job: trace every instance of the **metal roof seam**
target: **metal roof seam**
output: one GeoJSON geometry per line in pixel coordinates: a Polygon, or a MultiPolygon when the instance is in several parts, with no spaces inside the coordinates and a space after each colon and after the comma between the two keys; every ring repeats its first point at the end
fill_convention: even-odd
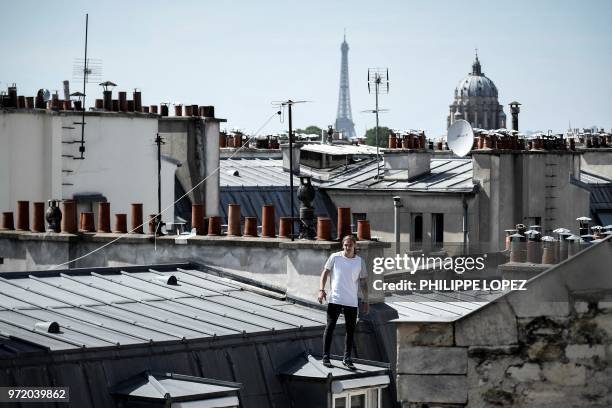
{"type": "MultiPolygon", "coordinates": [[[[152,304],[148,301],[134,298],[112,291],[95,286],[92,285],[94,288],[107,291],[109,293],[123,297],[137,303],[156,309],[160,309],[172,314],[178,315],[190,319],[199,321],[238,332],[239,333],[245,332],[243,330],[231,327],[215,322],[203,319],[196,315],[189,315],[185,313],[178,312],[175,310],[155,304],[152,304]]],[[[204,311],[209,312],[207,309],[200,308],[178,300],[153,294],[153,293],[139,289],[145,293],[150,294],[164,300],[177,303],[185,306],[204,311]]],[[[122,310],[129,311],[133,313],[138,314],[151,319],[161,321],[167,324],[167,321],[146,314],[134,312],[132,309],[120,307],[115,303],[107,303],[108,306],[116,307],[122,310]]],[[[207,335],[213,336],[217,333],[191,328],[193,327],[183,325],[176,323],[172,323],[178,326],[207,335]]],[[[127,285],[123,285],[133,289],[137,289],[127,285]]],[[[194,295],[190,294],[192,298],[198,298],[194,295]]],[[[112,283],[117,283],[111,280],[112,283]]],[[[265,328],[264,326],[256,325],[265,328]]]]}
{"type": "Polygon", "coordinates": [[[55,335],[51,333],[42,332],[42,331],[32,328],[4,319],[0,317],[0,322],[13,326],[44,337],[48,337],[80,348],[85,347],[87,345],[71,340],[67,339],[58,335],[55,335]]]}
{"type": "MultiPolygon", "coordinates": [[[[209,310],[195,306],[182,302],[178,299],[174,299],[154,294],[154,293],[122,283],[118,283],[111,279],[101,275],[92,273],[94,276],[132,289],[136,289],[148,294],[156,296],[168,301],[177,303],[197,309],[209,312],[209,310]]],[[[188,292],[179,290],[174,288],[168,288],[181,293],[187,294],[194,298],[225,306],[222,302],[218,302],[202,296],[198,297],[188,292]]],[[[233,319],[261,327],[268,330],[272,330],[274,328],[248,322],[239,318],[227,315],[233,319]]],[[[267,319],[281,322],[280,320],[253,313],[254,314],[267,319]]],[[[156,282],[148,282],[160,286],[164,286],[156,282]]],[[[149,305],[149,306],[164,309],[156,305],[149,305]]],[[[130,277],[129,273],[122,271],[122,273],[130,277]]],[[[224,326],[216,323],[214,324],[224,328],[224,326]]],[[[224,296],[230,296],[222,293],[218,293],[224,296]]],[[[241,311],[251,312],[247,310],[243,310],[241,311]]],[[[203,319],[194,319],[198,321],[203,319]]],[[[170,311],[171,313],[175,313],[174,311],[170,311]]],[[[289,323],[282,322],[282,323],[289,324],[289,323]]],[[[142,280],[144,279],[138,278],[136,278],[142,280]]]]}
{"type": "MultiPolygon", "coordinates": [[[[84,334],[87,336],[95,338],[114,345],[120,345],[119,341],[111,339],[101,336],[92,334],[92,333],[85,332],[69,325],[60,325],[60,327],[64,327],[68,329],[77,333],[84,334]]],[[[14,308],[10,311],[25,316],[32,319],[38,319],[37,317],[23,312],[23,310],[18,310],[14,308]]]]}
{"type": "MultiPolygon", "coordinates": [[[[216,291],[212,289],[207,289],[219,294],[241,300],[241,301],[253,304],[264,307],[269,307],[268,305],[261,303],[253,301],[243,299],[236,297],[231,294],[216,291]]],[[[288,312],[286,313],[290,315],[308,320],[314,321],[318,323],[322,323],[319,321],[304,317],[304,316],[288,312]]],[[[200,287],[202,287],[198,285],[193,283],[187,282],[185,283],[189,284],[193,286],[200,287]]],[[[197,275],[185,271],[185,273],[186,273],[192,276],[198,277],[197,275]]]]}

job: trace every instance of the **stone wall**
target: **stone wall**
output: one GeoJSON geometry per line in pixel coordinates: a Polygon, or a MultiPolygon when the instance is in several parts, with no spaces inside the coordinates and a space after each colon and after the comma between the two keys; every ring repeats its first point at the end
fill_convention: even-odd
{"type": "Polygon", "coordinates": [[[459,407],[612,407],[612,273],[609,266],[612,262],[612,239],[609,238],[554,267],[528,282],[528,290],[524,292],[513,292],[455,321],[398,321],[397,326],[397,340],[398,344],[397,373],[398,401],[410,408],[459,407]]]}

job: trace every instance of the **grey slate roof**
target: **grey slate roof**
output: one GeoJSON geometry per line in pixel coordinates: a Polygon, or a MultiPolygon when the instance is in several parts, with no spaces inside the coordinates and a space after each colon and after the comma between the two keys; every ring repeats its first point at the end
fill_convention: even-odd
{"type": "Polygon", "coordinates": [[[402,295],[395,294],[385,297],[385,303],[397,311],[399,317],[394,321],[411,322],[452,322],[477,310],[502,296],[503,292],[464,291],[460,292],[437,292],[425,293],[414,292],[410,294],[402,295]]]}
{"type": "MultiPolygon", "coordinates": [[[[220,159],[220,184],[221,188],[228,187],[289,187],[289,173],[284,171],[282,165],[282,159],[241,158],[234,159],[220,159]]],[[[298,177],[294,176],[294,186],[299,186],[300,181],[298,177]]]]}
{"type": "Polygon", "coordinates": [[[112,346],[185,340],[223,336],[241,336],[249,333],[270,332],[320,326],[326,324],[324,312],[260,293],[243,284],[209,274],[202,270],[178,268],[167,270],[135,270],[131,268],[101,273],[84,270],[75,270],[52,274],[48,272],[16,273],[0,273],[0,335],[38,351],[34,345],[52,350],[106,347],[112,346]],[[61,328],[60,333],[49,333],[36,326],[36,322],[58,322],[61,328]],[[169,275],[178,278],[178,286],[165,283],[169,275]]]}
{"type": "Polygon", "coordinates": [[[373,190],[399,190],[445,192],[471,192],[473,188],[472,178],[473,174],[471,159],[431,159],[431,172],[410,181],[375,180],[376,172],[376,162],[370,162],[362,166],[351,168],[335,176],[328,181],[321,183],[320,187],[327,189],[350,189],[373,190]]]}
{"type": "MultiPolygon", "coordinates": [[[[369,160],[335,169],[329,175],[329,180],[321,179],[319,172],[305,170],[304,173],[313,175],[313,184],[322,189],[355,189],[378,190],[400,190],[446,192],[471,192],[473,188],[472,177],[473,173],[471,159],[446,159],[431,159],[431,172],[411,181],[376,181],[376,160],[369,160]]],[[[281,159],[223,159],[221,163],[220,185],[223,193],[232,187],[256,187],[289,186],[288,173],[283,171],[281,159]]],[[[299,179],[294,176],[294,185],[299,186],[299,179]]]]}
{"type": "MultiPolygon", "coordinates": [[[[281,159],[240,158],[238,159],[222,159],[220,171],[220,216],[227,219],[228,204],[239,204],[241,208],[241,216],[256,216],[260,225],[261,221],[261,212],[263,205],[274,205],[277,224],[280,217],[291,216],[289,189],[289,173],[283,170],[281,159]]],[[[321,216],[336,219],[337,215],[336,207],[326,193],[318,188],[314,182],[316,193],[313,205],[315,209],[315,216],[321,216]]],[[[299,216],[300,201],[296,198],[294,202],[294,215],[299,216]]],[[[294,175],[294,192],[300,184],[300,178],[294,175]]],[[[332,234],[336,233],[332,229],[332,234]]]]}

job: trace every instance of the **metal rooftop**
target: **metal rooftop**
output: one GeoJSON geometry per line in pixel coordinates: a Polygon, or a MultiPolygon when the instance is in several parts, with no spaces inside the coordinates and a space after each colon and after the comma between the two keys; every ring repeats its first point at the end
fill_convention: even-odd
{"type": "Polygon", "coordinates": [[[326,154],[331,155],[376,155],[376,146],[362,145],[340,144],[328,145],[330,144],[307,144],[301,147],[301,151],[307,151],[326,154]]]}
{"type": "Polygon", "coordinates": [[[296,330],[307,327],[319,327],[325,324],[325,312],[283,300],[282,295],[208,273],[204,267],[196,268],[187,263],[174,266],[78,269],[64,271],[14,272],[0,273],[0,336],[5,338],[0,356],[11,357],[10,349],[17,347],[21,352],[103,347],[160,342],[172,342],[232,335],[242,337],[252,333],[296,330]],[[59,331],[54,330],[50,322],[59,323],[59,331]]]}
{"type": "Polygon", "coordinates": [[[304,353],[288,363],[280,369],[280,374],[296,378],[313,379],[326,381],[330,378],[335,379],[343,379],[377,375],[385,375],[389,374],[390,364],[357,359],[353,359],[356,370],[351,370],[342,365],[342,358],[337,356],[331,356],[330,361],[333,367],[327,367],[322,364],[321,358],[317,358],[307,353],[304,353]]]}
{"type": "Polygon", "coordinates": [[[221,381],[212,379],[168,373],[159,373],[145,371],[118,384],[111,390],[112,394],[128,398],[132,400],[151,401],[156,401],[175,403],[183,401],[198,401],[203,406],[215,407],[228,406],[239,406],[237,394],[241,387],[240,383],[221,381]]]}
{"type": "MultiPolygon", "coordinates": [[[[289,173],[283,170],[282,159],[242,158],[236,159],[220,159],[220,187],[260,187],[262,186],[289,187],[289,173]]],[[[300,181],[298,176],[294,176],[294,185],[299,186],[300,181]]]]}
{"type": "Polygon", "coordinates": [[[372,190],[400,190],[442,192],[472,192],[474,187],[472,182],[473,172],[471,159],[431,159],[431,171],[410,181],[375,179],[377,171],[377,162],[372,162],[363,166],[351,168],[332,177],[329,181],[321,183],[320,187],[327,189],[349,189],[372,190]]]}
{"type": "Polygon", "coordinates": [[[385,298],[385,303],[397,311],[399,317],[393,321],[400,322],[451,322],[459,319],[481,308],[502,296],[504,292],[463,291],[459,292],[443,292],[438,291],[429,293],[415,292],[403,295],[394,294],[385,298]]]}

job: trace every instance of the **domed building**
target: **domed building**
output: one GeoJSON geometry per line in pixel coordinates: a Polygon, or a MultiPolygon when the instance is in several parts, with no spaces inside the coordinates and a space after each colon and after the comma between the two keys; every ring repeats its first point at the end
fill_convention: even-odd
{"type": "Polygon", "coordinates": [[[447,128],[451,126],[455,120],[464,119],[468,121],[474,128],[489,129],[506,128],[506,116],[503,110],[503,106],[498,103],[498,91],[492,80],[485,76],[481,68],[477,53],[472,68],[472,72],[463,79],[456,88],[454,94],[454,100],[450,107],[449,115],[447,117],[447,128]]]}

